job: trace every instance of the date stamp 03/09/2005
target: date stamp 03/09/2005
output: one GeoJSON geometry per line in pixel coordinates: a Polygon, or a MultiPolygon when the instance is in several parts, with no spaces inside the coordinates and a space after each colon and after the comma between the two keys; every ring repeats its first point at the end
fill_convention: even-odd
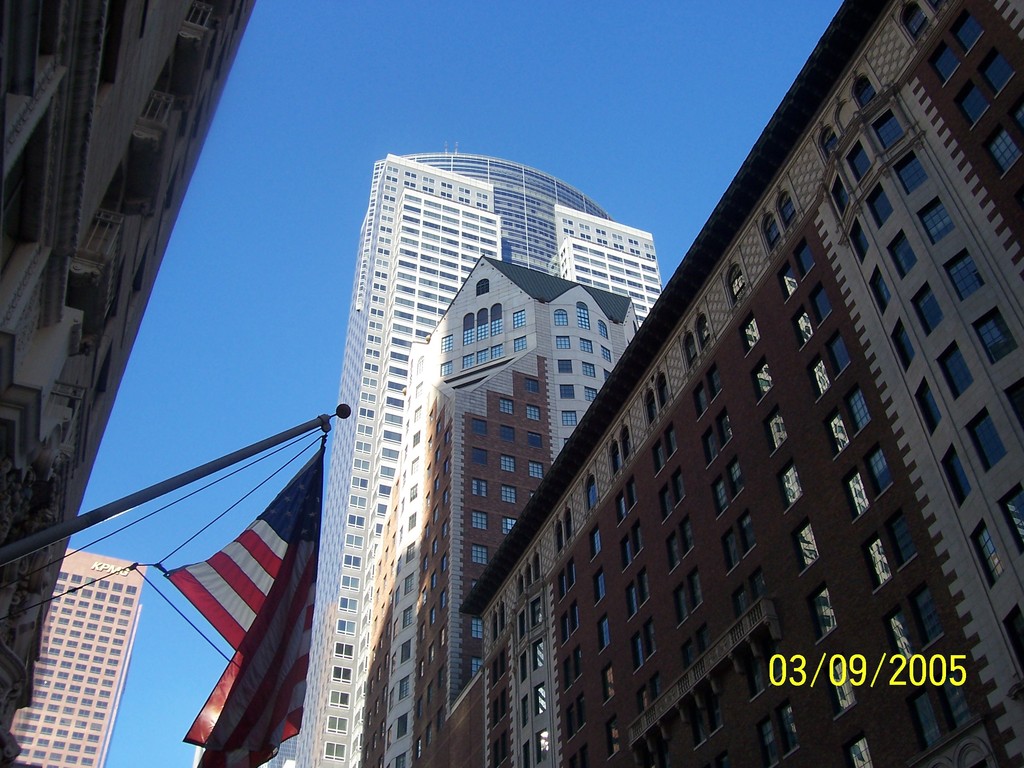
{"type": "Polygon", "coordinates": [[[847,655],[822,653],[816,663],[801,654],[786,656],[777,653],[769,659],[769,679],[772,686],[813,686],[820,681],[836,686],[904,686],[945,685],[962,686],[967,679],[966,654],[932,655],[913,654],[909,656],[884,653],[873,664],[862,654],[847,655]]]}

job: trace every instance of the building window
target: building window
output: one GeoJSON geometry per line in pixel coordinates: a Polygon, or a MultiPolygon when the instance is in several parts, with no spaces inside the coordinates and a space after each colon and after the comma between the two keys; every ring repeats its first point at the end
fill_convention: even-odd
{"type": "Polygon", "coordinates": [[[985,524],[981,523],[975,530],[972,537],[979,559],[984,568],[986,576],[990,585],[995,583],[1003,571],[1001,560],[991,536],[985,524]]]}
{"type": "Polygon", "coordinates": [[[577,423],[577,412],[573,410],[561,411],[561,422],[562,426],[575,426],[577,423]]]}
{"type": "Polygon", "coordinates": [[[744,345],[745,351],[749,351],[760,340],[760,333],[755,318],[750,316],[741,330],[741,337],[744,345]]]}
{"type": "Polygon", "coordinates": [[[909,153],[894,166],[904,191],[908,194],[912,192],[924,183],[928,177],[921,163],[914,153],[909,153]]]}
{"type": "Polygon", "coordinates": [[[528,472],[530,477],[537,478],[543,478],[543,466],[541,462],[533,461],[529,461],[528,466],[528,472]]]}
{"type": "Polygon", "coordinates": [[[927,382],[923,381],[916,393],[915,397],[922,414],[925,424],[930,433],[934,431],[941,420],[941,412],[927,382]]]}
{"type": "Polygon", "coordinates": [[[810,523],[806,523],[794,533],[794,543],[796,548],[797,556],[801,566],[801,570],[805,569],[818,559],[818,550],[812,528],[810,523]]]}
{"type": "Polygon", "coordinates": [[[880,227],[886,222],[893,211],[893,207],[886,194],[883,188],[880,185],[875,187],[867,199],[867,204],[877,225],[880,227]]]}
{"type": "Polygon", "coordinates": [[[515,472],[515,458],[514,456],[502,454],[500,458],[500,466],[501,470],[509,472],[515,472]]]}
{"type": "Polygon", "coordinates": [[[784,506],[787,508],[797,501],[802,496],[802,488],[795,465],[791,463],[779,474],[779,480],[784,506]]]}
{"type": "Polygon", "coordinates": [[[956,102],[958,106],[970,125],[975,125],[989,107],[988,99],[974,83],[969,81],[959,93],[956,98],[956,102]]]}
{"type": "Polygon", "coordinates": [[[765,216],[762,222],[762,232],[769,250],[773,249],[777,244],[781,237],[779,228],[774,216],[769,214],[765,216]]]}
{"type": "Polygon", "coordinates": [[[791,198],[788,194],[783,193],[779,200],[777,207],[784,226],[788,226],[793,220],[796,214],[795,208],[791,198]]]}
{"type": "Polygon", "coordinates": [[[526,392],[533,393],[539,393],[540,389],[539,380],[532,378],[528,377],[524,379],[524,388],[526,392]]]}
{"type": "Polygon", "coordinates": [[[900,232],[888,246],[889,253],[897,272],[901,278],[906,276],[916,263],[917,259],[915,254],[909,242],[902,231],[900,232]]]}
{"type": "Polygon", "coordinates": [[[860,107],[864,107],[875,97],[876,92],[870,81],[866,77],[862,76],[855,81],[853,88],[853,94],[857,103],[860,107]]]}
{"type": "Polygon", "coordinates": [[[911,698],[909,703],[920,742],[923,747],[928,747],[941,738],[941,731],[929,697],[926,691],[911,698]]]}
{"type": "Polygon", "coordinates": [[[780,413],[776,408],[765,422],[768,439],[773,451],[781,446],[788,436],[785,425],[780,413]]]}
{"type": "Polygon", "coordinates": [[[954,399],[959,397],[973,382],[973,377],[957,345],[955,343],[939,356],[939,363],[954,399]]]}
{"type": "Polygon", "coordinates": [[[1006,450],[993,421],[987,411],[983,409],[968,425],[968,429],[980,460],[984,469],[989,470],[1005,456],[1006,450]]]}
{"type": "Polygon", "coordinates": [[[845,751],[848,763],[853,768],[874,768],[865,736],[860,736],[853,742],[846,746],[845,751]]]}
{"type": "Polygon", "coordinates": [[[486,497],[487,495],[487,480],[476,478],[472,478],[471,483],[471,491],[472,495],[486,497]]]}
{"type": "Polygon", "coordinates": [[[542,437],[539,433],[531,432],[527,432],[527,444],[531,447],[542,448],[542,437]]]}
{"type": "Polygon", "coordinates": [[[893,483],[892,475],[883,453],[880,448],[877,447],[868,454],[867,459],[870,475],[876,495],[893,483]]]}
{"type": "Polygon", "coordinates": [[[598,647],[601,651],[610,644],[610,624],[607,615],[598,620],[597,627],[598,647]]]}
{"type": "Polygon", "coordinates": [[[943,203],[939,200],[935,199],[919,212],[918,215],[932,243],[936,243],[952,231],[955,227],[943,203]]]}
{"type": "Polygon", "coordinates": [[[926,586],[911,596],[911,600],[920,633],[925,645],[940,637],[943,633],[936,606],[929,590],[926,586]]]}
{"type": "Polygon", "coordinates": [[[577,320],[579,328],[589,330],[591,326],[590,321],[589,310],[586,304],[582,302],[577,302],[576,306],[577,312],[577,320]]]}
{"type": "Polygon", "coordinates": [[[862,477],[859,471],[854,471],[852,474],[847,476],[845,482],[846,493],[852,510],[852,516],[855,519],[864,513],[869,507],[869,502],[864,482],[862,477]]]}
{"type": "Polygon", "coordinates": [[[970,50],[982,33],[982,28],[975,18],[965,11],[960,16],[952,28],[954,35],[965,51],[970,50]]]}
{"type": "Polygon", "coordinates": [[[841,179],[837,177],[834,182],[831,190],[833,199],[840,214],[844,213],[849,203],[849,195],[841,179]]]}
{"type": "Polygon", "coordinates": [[[471,547],[471,562],[478,564],[486,564],[488,561],[488,549],[486,545],[473,544],[471,547]]]}
{"type": "Polygon", "coordinates": [[[863,261],[869,249],[869,243],[861,225],[859,220],[854,220],[850,230],[850,238],[851,244],[858,257],[859,260],[863,261]]]}
{"type": "Polygon", "coordinates": [[[974,328],[985,350],[990,362],[995,363],[1017,348],[1016,343],[1001,315],[997,310],[993,310],[974,323],[974,328]]]}
{"type": "Polygon", "coordinates": [[[1021,155],[1021,150],[1004,128],[1000,127],[989,140],[987,146],[990,155],[1001,171],[1005,174],[1021,155]]]}
{"type": "Polygon", "coordinates": [[[500,490],[500,497],[503,502],[512,503],[516,503],[517,493],[516,487],[502,484],[500,490]]]}
{"type": "Polygon", "coordinates": [[[557,369],[558,373],[566,373],[570,374],[573,372],[572,361],[571,359],[559,359],[557,362],[557,369]]]}
{"type": "Polygon", "coordinates": [[[556,336],[556,349],[571,349],[571,340],[569,336],[556,336]]]}
{"type": "Polygon", "coordinates": [[[570,384],[559,384],[559,395],[561,399],[575,399],[574,385],[570,384]]]}
{"type": "Polygon", "coordinates": [[[940,43],[930,60],[931,65],[938,75],[944,84],[951,77],[958,67],[960,62],[956,53],[948,46],[944,43],[940,43]]]}
{"type": "Polygon", "coordinates": [[[865,555],[869,565],[874,584],[876,588],[886,583],[891,577],[891,572],[881,539],[875,537],[868,544],[865,549],[865,555]]]}
{"type": "Polygon", "coordinates": [[[816,636],[819,638],[823,637],[833,630],[837,625],[835,613],[831,603],[828,587],[823,587],[810,600],[816,636]]]}
{"type": "Polygon", "coordinates": [[[588,339],[580,338],[579,343],[580,351],[588,353],[593,353],[593,345],[592,341],[588,339]]]}
{"type": "Polygon", "coordinates": [[[860,142],[856,142],[848,154],[846,158],[848,164],[854,177],[857,181],[861,180],[871,167],[871,160],[867,153],[860,142]]]}
{"type": "MultiPolygon", "coordinates": [[[[767,362],[762,359],[759,365],[753,372],[753,380],[757,397],[759,399],[769,392],[773,385],[773,380],[767,362]]],[[[703,386],[699,390],[703,395],[703,386]]],[[[704,407],[706,408],[706,402],[704,407]]]]}
{"type": "Polygon", "coordinates": [[[513,311],[513,328],[516,329],[520,328],[525,327],[526,323],[526,311],[524,310],[513,311]]]}
{"type": "Polygon", "coordinates": [[[891,337],[901,364],[904,370],[908,368],[915,355],[915,351],[909,335],[901,321],[897,321],[896,325],[892,332],[891,337]]]}
{"type": "Polygon", "coordinates": [[[999,502],[1006,519],[1017,546],[1018,550],[1024,552],[1024,489],[1018,484],[999,502]]]}
{"type": "Polygon", "coordinates": [[[762,759],[762,765],[768,768],[777,764],[779,760],[779,754],[775,739],[774,729],[771,720],[767,718],[759,723],[757,727],[762,759]]]}
{"type": "Polygon", "coordinates": [[[789,702],[785,702],[776,709],[776,713],[779,726],[779,730],[783,753],[787,754],[798,747],[798,741],[793,710],[789,702]]]}
{"type": "Polygon", "coordinates": [[[528,419],[533,420],[540,420],[540,408],[535,405],[526,405],[526,415],[528,419]]]}
{"type": "Polygon", "coordinates": [[[919,552],[913,544],[913,540],[910,536],[910,529],[902,512],[898,512],[885,523],[889,531],[889,537],[892,541],[896,554],[896,565],[902,565],[919,552]]]}
{"type": "Polygon", "coordinates": [[[602,338],[609,339],[608,326],[604,321],[599,319],[598,322],[598,328],[599,334],[602,338]]]}
{"type": "Polygon", "coordinates": [[[942,462],[945,473],[955,500],[961,505],[971,491],[971,486],[959,457],[954,448],[950,448],[944,456],[942,462]]]}
{"type": "Polygon", "coordinates": [[[472,511],[471,516],[471,523],[473,528],[483,529],[487,529],[487,513],[482,511],[472,511]]]}
{"type": "Polygon", "coordinates": [[[501,424],[499,429],[501,440],[508,442],[514,442],[515,438],[515,430],[513,426],[501,424]]]}
{"type": "Polygon", "coordinates": [[[514,414],[514,403],[512,399],[501,397],[503,398],[499,398],[499,410],[501,413],[514,414]]]}
{"type": "Polygon", "coordinates": [[[927,19],[916,2],[909,4],[904,8],[901,19],[904,27],[914,40],[918,39],[927,24],[927,19]]]}
{"type": "Polygon", "coordinates": [[[926,335],[931,333],[943,319],[943,312],[927,282],[913,298],[913,304],[921,325],[926,335]]]}
{"type": "Polygon", "coordinates": [[[838,139],[833,129],[826,127],[822,132],[818,141],[823,153],[826,157],[830,156],[838,144],[838,139]]]}
{"type": "Polygon", "coordinates": [[[870,279],[870,286],[876,302],[878,305],[880,312],[884,312],[891,299],[891,294],[887,284],[878,269],[876,267],[870,279]]]}
{"type": "Polygon", "coordinates": [[[957,294],[958,298],[962,300],[973,293],[984,284],[983,280],[972,257],[965,251],[963,251],[945,264],[945,270],[957,294]]]}
{"type": "Polygon", "coordinates": [[[835,411],[828,420],[828,429],[834,453],[838,454],[848,446],[850,442],[849,434],[842,416],[838,411],[835,411]]]}

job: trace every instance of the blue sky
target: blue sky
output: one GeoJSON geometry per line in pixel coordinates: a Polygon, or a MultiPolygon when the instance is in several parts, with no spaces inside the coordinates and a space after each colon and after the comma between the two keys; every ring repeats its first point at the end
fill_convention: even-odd
{"type": "MultiPolygon", "coordinates": [[[[761,2],[426,3],[259,0],[250,22],[168,249],[94,469],[83,512],[335,408],[358,231],[366,205],[373,162],[389,153],[453,150],[507,158],[549,172],[589,194],[618,221],[652,232],[667,281],[836,11],[839,0],[793,0],[786,4],[761,2]]],[[[107,768],[191,766],[192,748],[180,742],[226,664],[223,660],[147,586],[140,628],[107,768]]],[[[145,563],[160,560],[212,516],[220,513],[285,461],[276,457],[91,549],[145,563]]],[[[167,563],[169,567],[206,558],[248,524],[284,483],[289,469],[225,517],[213,530],[167,563]]],[[[73,542],[80,547],[95,537],[81,533],[73,542]]]]}

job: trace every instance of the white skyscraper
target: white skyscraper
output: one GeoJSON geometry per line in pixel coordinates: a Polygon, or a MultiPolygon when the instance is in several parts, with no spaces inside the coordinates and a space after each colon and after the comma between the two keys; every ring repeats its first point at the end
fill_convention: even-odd
{"type": "Polygon", "coordinates": [[[374,165],[368,208],[360,235],[339,398],[353,407],[353,418],[337,432],[331,454],[324,517],[317,613],[299,765],[320,766],[356,765],[360,762],[365,678],[369,656],[375,543],[383,532],[390,494],[398,472],[413,341],[427,338],[481,256],[525,266],[630,297],[641,321],[662,288],[651,234],[614,223],[596,203],[556,178],[519,164],[487,157],[446,153],[388,157],[374,165]]]}

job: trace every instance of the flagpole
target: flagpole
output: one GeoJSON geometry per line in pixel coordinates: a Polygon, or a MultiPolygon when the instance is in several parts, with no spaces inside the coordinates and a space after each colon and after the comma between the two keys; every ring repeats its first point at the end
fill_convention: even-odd
{"type": "MultiPolygon", "coordinates": [[[[136,492],[86,513],[61,522],[11,543],[0,546],[0,568],[20,558],[65,539],[83,530],[113,517],[134,507],[171,492],[319,427],[326,434],[331,430],[330,421],[332,416],[323,414],[304,423],[136,492]]],[[[352,409],[346,404],[339,404],[334,415],[341,419],[349,418],[352,409]]]]}

